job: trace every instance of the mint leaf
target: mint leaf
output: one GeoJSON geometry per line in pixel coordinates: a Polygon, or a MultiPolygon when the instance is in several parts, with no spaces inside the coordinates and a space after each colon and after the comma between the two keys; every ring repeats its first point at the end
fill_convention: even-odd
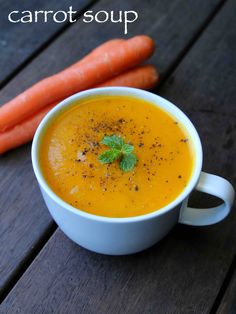
{"type": "Polygon", "coordinates": [[[122,137],[120,137],[116,135],[111,135],[113,136],[104,136],[103,141],[102,139],[101,143],[111,148],[121,150],[123,145],[125,144],[125,143],[122,137]]]}
{"type": "Polygon", "coordinates": [[[120,154],[120,150],[114,149],[110,149],[112,150],[108,150],[102,153],[98,158],[98,159],[102,164],[111,163],[117,159],[119,158],[120,154]]]}
{"type": "Polygon", "coordinates": [[[137,160],[137,156],[133,153],[134,147],[133,145],[125,143],[124,139],[121,137],[116,135],[112,135],[110,136],[106,136],[102,139],[101,143],[111,148],[111,149],[104,152],[98,157],[98,160],[103,164],[111,163],[116,160],[119,159],[119,163],[120,169],[124,171],[125,172],[127,172],[133,169],[136,164],[137,160]]]}
{"type": "Polygon", "coordinates": [[[132,170],[136,164],[137,160],[137,158],[135,154],[131,153],[129,154],[127,154],[123,155],[123,156],[120,162],[120,169],[124,171],[124,172],[128,172],[132,170]]]}
{"type": "Polygon", "coordinates": [[[129,154],[134,150],[134,146],[133,146],[129,144],[124,144],[122,147],[122,152],[125,154],[129,154]]]}

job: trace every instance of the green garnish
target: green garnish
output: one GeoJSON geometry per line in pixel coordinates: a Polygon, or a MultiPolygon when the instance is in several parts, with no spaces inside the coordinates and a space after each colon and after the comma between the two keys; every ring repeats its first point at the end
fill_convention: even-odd
{"type": "Polygon", "coordinates": [[[115,135],[111,135],[113,136],[106,136],[102,139],[101,143],[109,147],[110,149],[102,153],[98,158],[99,161],[103,164],[111,163],[119,159],[119,165],[121,170],[125,172],[129,172],[133,169],[137,162],[137,158],[135,154],[133,153],[134,147],[133,145],[125,143],[124,139],[122,137],[115,135]]]}
{"type": "Polygon", "coordinates": [[[137,161],[137,159],[136,155],[132,153],[130,153],[123,155],[123,158],[121,160],[119,166],[120,164],[120,169],[126,172],[127,172],[133,169],[137,161]]]}

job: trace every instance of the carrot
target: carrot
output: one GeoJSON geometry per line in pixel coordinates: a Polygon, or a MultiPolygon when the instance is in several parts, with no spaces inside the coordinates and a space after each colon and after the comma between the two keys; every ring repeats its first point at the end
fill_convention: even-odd
{"type": "MultiPolygon", "coordinates": [[[[54,107],[57,103],[47,106],[33,116],[27,119],[11,129],[0,134],[0,154],[1,154],[11,149],[19,146],[26,143],[32,139],[37,128],[39,124],[47,112],[54,107]]],[[[158,81],[159,77],[157,71],[154,66],[148,65],[143,65],[145,66],[140,66],[118,76],[96,87],[115,86],[123,86],[134,87],[144,89],[150,89],[154,87],[158,81]]]]}
{"type": "Polygon", "coordinates": [[[122,39],[112,39],[100,45],[94,49],[79,61],[66,68],[66,70],[74,68],[76,68],[81,64],[88,62],[89,62],[95,58],[99,57],[100,56],[107,52],[107,48],[109,50],[113,49],[117,49],[117,45],[124,42],[126,40],[122,39]]]}
{"type": "Polygon", "coordinates": [[[137,88],[149,90],[155,87],[158,82],[159,78],[158,72],[157,71],[155,67],[150,65],[143,65],[117,76],[95,87],[121,86],[123,86],[137,88]]]}
{"type": "Polygon", "coordinates": [[[78,62],[71,67],[50,77],[44,79],[34,85],[4,105],[0,109],[0,131],[3,131],[15,125],[24,119],[48,105],[75,93],[99,84],[123,72],[136,66],[151,56],[154,50],[154,43],[150,37],[143,35],[139,35],[118,44],[116,50],[113,43],[111,50],[107,44],[105,52],[101,54],[87,62],[78,62]]]}
{"type": "Polygon", "coordinates": [[[0,134],[0,154],[1,154],[11,149],[15,148],[24,144],[32,140],[33,137],[38,126],[43,118],[49,110],[53,108],[56,104],[52,104],[44,108],[35,115],[27,119],[20,124],[5,132],[1,133],[0,134]]]}
{"type": "Polygon", "coordinates": [[[125,42],[125,39],[112,39],[100,45],[94,49],[88,54],[84,57],[78,62],[74,64],[73,64],[68,68],[71,68],[78,65],[80,63],[88,62],[92,60],[92,59],[102,55],[107,52],[107,50],[117,49],[117,45],[118,45],[125,42]]]}

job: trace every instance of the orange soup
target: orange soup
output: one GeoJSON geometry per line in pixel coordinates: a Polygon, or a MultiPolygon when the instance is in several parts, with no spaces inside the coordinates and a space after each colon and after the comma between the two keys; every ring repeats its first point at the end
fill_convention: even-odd
{"type": "Polygon", "coordinates": [[[45,179],[53,191],[63,200],[74,207],[92,214],[109,217],[129,217],[143,215],[158,210],[174,200],[183,190],[191,177],[194,160],[191,140],[182,125],[166,112],[150,103],[136,98],[123,96],[99,96],[80,101],[74,106],[57,115],[48,126],[42,141],[40,149],[40,165],[45,179]],[[104,136],[116,135],[135,148],[133,152],[137,158],[137,162],[133,169],[127,172],[123,171],[119,166],[119,159],[103,165],[98,158],[108,147],[101,143],[104,136]]]}

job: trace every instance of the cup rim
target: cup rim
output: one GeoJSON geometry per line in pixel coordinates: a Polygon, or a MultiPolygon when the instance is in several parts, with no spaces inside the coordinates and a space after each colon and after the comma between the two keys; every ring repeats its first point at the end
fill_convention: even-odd
{"type": "Polygon", "coordinates": [[[97,221],[112,223],[125,223],[136,222],[151,219],[162,215],[170,211],[179,205],[186,199],[198,182],[201,170],[202,169],[203,155],[201,142],[197,131],[190,119],[186,115],[184,112],[171,102],[160,96],[150,92],[139,89],[127,87],[102,87],[87,90],[75,94],[65,99],[48,112],[39,125],[34,136],[32,145],[31,154],[33,169],[38,182],[40,186],[49,196],[53,200],[65,209],[75,214],[83,217],[87,219],[91,219],[97,221]],[[175,118],[178,114],[178,119],[184,126],[191,137],[194,147],[196,156],[195,161],[195,165],[190,179],[187,185],[183,190],[172,202],[161,208],[146,214],[136,216],[119,218],[95,215],[74,207],[63,200],[51,189],[44,178],[39,166],[38,157],[38,152],[43,131],[47,126],[47,125],[60,110],[63,111],[77,100],[93,96],[99,96],[97,95],[129,96],[138,98],[150,102],[168,112],[175,118]],[[154,98],[156,101],[154,104],[154,98]]]}

